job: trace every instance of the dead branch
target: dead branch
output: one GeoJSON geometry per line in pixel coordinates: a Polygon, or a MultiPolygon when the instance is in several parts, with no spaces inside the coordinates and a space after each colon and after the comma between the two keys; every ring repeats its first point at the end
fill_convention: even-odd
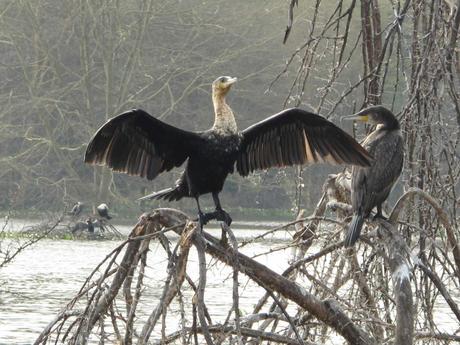
{"type": "MultiPolygon", "coordinates": [[[[302,218],[290,223],[290,226],[298,225],[295,241],[307,245],[293,254],[295,259],[281,275],[240,252],[234,233],[230,228],[223,226],[223,231],[228,235],[230,247],[225,237],[220,240],[200,229],[182,212],[171,209],[158,209],[142,217],[127,241],[111,252],[97,268],[104,274],[93,283],[88,278],[79,294],[62,314],[52,321],[37,339],[36,344],[42,344],[58,335],[62,339],[69,339],[71,344],[82,344],[93,334],[106,337],[110,325],[117,340],[123,332],[124,344],[132,344],[137,337],[137,344],[148,344],[158,322],[162,317],[161,343],[171,343],[181,338],[183,343],[189,341],[193,334],[197,343],[201,335],[208,344],[221,344],[229,337],[236,335],[236,342],[256,344],[262,339],[288,344],[310,344],[307,334],[316,334],[314,339],[323,343],[332,330],[352,344],[369,344],[391,340],[395,345],[412,344],[419,339],[426,339],[414,328],[416,315],[413,293],[412,269],[409,263],[411,250],[393,222],[413,191],[405,194],[397,204],[398,210],[391,213],[390,219],[368,222],[367,228],[376,228],[363,235],[371,240],[355,249],[348,261],[343,254],[342,243],[337,235],[343,232],[346,210],[326,208],[330,202],[347,202],[347,174],[330,176],[326,183],[325,192],[313,216],[302,218]],[[205,253],[233,268],[232,306],[224,324],[213,324],[206,308],[207,262],[205,253]],[[134,317],[142,306],[142,299],[144,267],[148,265],[146,253],[152,240],[162,243],[168,258],[168,274],[163,283],[163,291],[156,305],[142,326],[142,331],[137,334],[135,324],[140,321],[134,317]],[[196,293],[192,304],[197,313],[192,325],[188,325],[185,319],[184,301],[180,303],[182,319],[180,330],[167,334],[165,323],[166,309],[172,308],[172,301],[177,295],[182,300],[187,295],[182,292],[185,279],[196,293]],[[239,313],[239,272],[244,274],[267,291],[252,314],[241,320],[239,313]],[[198,287],[187,276],[188,250],[192,245],[197,248],[199,268],[198,287]],[[175,232],[181,238],[173,251],[164,236],[168,232],[175,232]],[[115,297],[123,293],[125,308],[124,314],[115,304],[115,297]],[[118,267],[113,267],[115,259],[125,246],[125,253],[118,267]],[[299,310],[294,317],[286,308],[289,303],[294,303],[299,310]],[[274,302],[267,313],[260,312],[270,297],[274,302]],[[327,212],[335,212],[337,220],[325,222],[327,212]],[[87,296],[86,308],[81,309],[81,301],[87,296]],[[284,335],[275,334],[284,327],[284,335]],[[234,313],[233,323],[228,319],[234,313]],[[258,321],[263,325],[256,329],[258,321]]],[[[453,312],[458,318],[458,307],[442,279],[426,270],[427,275],[453,312]]],[[[437,260],[449,260],[441,253],[437,260]]],[[[442,268],[452,269],[447,261],[442,268]]]]}
{"type": "Polygon", "coordinates": [[[148,340],[156,324],[166,307],[168,307],[179,291],[186,276],[186,267],[189,250],[191,246],[191,239],[196,228],[189,225],[185,229],[180,239],[179,245],[181,249],[178,257],[172,256],[169,258],[175,262],[170,261],[170,273],[168,276],[162,296],[158,304],[149,317],[142,330],[138,344],[141,345],[147,343],[148,340]],[[171,277],[175,281],[170,284],[171,277]]]}
{"type": "MultiPolygon", "coordinates": [[[[288,337],[278,335],[274,333],[264,332],[256,330],[250,328],[242,327],[241,330],[241,334],[246,337],[269,341],[276,343],[291,345],[299,345],[298,341],[288,337]]],[[[236,330],[230,326],[216,325],[209,327],[209,332],[217,334],[224,333],[237,334],[236,330]]],[[[156,345],[164,344],[168,344],[179,338],[180,336],[179,332],[175,332],[163,341],[163,340],[152,343],[156,345]]],[[[304,342],[305,345],[317,345],[317,344],[310,342],[304,342]]],[[[202,329],[198,327],[197,331],[202,334],[202,329]]],[[[191,329],[186,329],[187,333],[191,331],[191,329]]]]}
{"type": "MultiPolygon", "coordinates": [[[[61,222],[64,216],[62,215],[56,220],[50,224],[39,225],[40,231],[34,231],[31,237],[21,243],[18,243],[16,247],[13,243],[6,246],[0,246],[0,269],[8,264],[12,261],[21,253],[26,249],[34,244],[50,235],[57,228],[61,222]]],[[[3,225],[0,231],[0,235],[4,234],[8,224],[9,217],[6,217],[3,225]]],[[[0,243],[1,245],[1,238],[0,243]]]]}
{"type": "MultiPolygon", "coordinates": [[[[277,292],[307,310],[320,320],[324,322],[346,338],[349,341],[355,344],[370,344],[371,342],[367,334],[356,326],[343,312],[338,305],[332,300],[321,301],[294,282],[278,274],[261,264],[240,253],[231,253],[238,256],[238,260],[240,264],[240,271],[256,281],[264,287],[277,292]]],[[[206,252],[228,265],[232,265],[232,256],[229,252],[219,244],[218,240],[205,232],[202,233],[206,242],[206,252]]],[[[171,210],[167,209],[167,213],[161,209],[156,212],[159,212],[162,220],[166,218],[171,210]]]]}
{"type": "Polygon", "coordinates": [[[448,215],[434,198],[424,191],[417,188],[411,188],[398,200],[393,209],[389,218],[390,222],[395,222],[399,217],[401,211],[407,203],[407,199],[412,198],[415,196],[418,196],[431,205],[436,212],[439,219],[441,223],[444,227],[446,231],[448,240],[451,247],[452,253],[456,264],[456,268],[455,272],[460,282],[460,248],[454,230],[450,224],[448,215]]]}
{"type": "Polygon", "coordinates": [[[394,226],[390,223],[384,220],[380,220],[379,225],[387,231],[383,232],[384,236],[385,246],[389,255],[385,256],[391,271],[396,307],[396,319],[397,317],[394,345],[409,345],[413,343],[414,321],[412,290],[410,281],[411,273],[411,269],[408,258],[409,252],[406,244],[402,237],[397,232],[394,226]]]}
{"type": "Polygon", "coordinates": [[[436,287],[444,298],[447,303],[459,321],[460,323],[460,311],[456,303],[447,290],[445,286],[437,274],[428,268],[425,264],[420,261],[417,261],[416,266],[422,270],[430,279],[434,283],[436,287]]]}
{"type": "MultiPolygon", "coordinates": [[[[213,345],[213,340],[209,331],[208,325],[205,314],[205,304],[204,295],[206,283],[206,264],[205,253],[207,245],[206,245],[201,233],[194,240],[195,247],[197,248],[199,265],[199,283],[197,289],[196,296],[196,300],[195,300],[197,308],[199,320],[202,328],[202,332],[208,345],[213,345]]],[[[199,230],[202,232],[202,229],[199,230]]]]}
{"type": "MultiPolygon", "coordinates": [[[[203,231],[202,235],[198,236],[194,232],[188,237],[197,248],[200,256],[200,248],[213,256],[233,267],[237,256],[239,271],[249,276],[265,288],[278,293],[307,310],[355,344],[371,344],[368,335],[357,327],[345,314],[334,300],[321,301],[294,282],[274,272],[265,266],[231,248],[223,247],[217,239],[203,231]]],[[[145,251],[142,247],[143,242],[136,237],[144,238],[158,230],[159,226],[169,228],[182,235],[187,227],[174,227],[185,222],[186,216],[178,211],[167,209],[159,209],[149,215],[143,217],[133,230],[127,245],[124,256],[110,285],[105,284],[99,284],[95,287],[98,292],[89,300],[90,304],[76,320],[80,326],[75,329],[77,333],[72,336],[71,343],[85,343],[97,323],[103,321],[103,317],[110,309],[118,292],[127,278],[127,275],[139,254],[145,251]]],[[[204,311],[204,299],[205,273],[206,267],[202,257],[200,261],[200,281],[197,291],[197,306],[199,310],[200,330],[205,335],[207,323],[204,311]]],[[[154,317],[150,317],[144,329],[140,344],[144,343],[148,338],[146,328],[151,329],[152,319],[157,319],[158,311],[166,305],[164,296],[154,317]]],[[[128,301],[132,313],[137,304],[128,301]]],[[[166,300],[170,301],[174,293],[167,289],[169,296],[166,300]]],[[[176,287],[180,286],[180,284],[169,284],[177,293],[176,287]]],[[[181,265],[183,271],[177,276],[184,277],[183,270],[185,265],[181,265]]],[[[44,337],[40,337],[35,344],[40,344],[44,337]]],[[[61,320],[62,327],[67,320],[61,320]]],[[[213,341],[209,333],[209,343],[213,341]]],[[[125,334],[132,334],[131,330],[125,334]]],[[[191,224],[189,228],[195,229],[191,224]]]]}
{"type": "MultiPolygon", "coordinates": [[[[240,315],[239,304],[239,290],[238,288],[239,284],[238,280],[239,266],[238,256],[235,254],[234,259],[232,266],[233,266],[233,291],[232,295],[233,305],[232,309],[233,309],[235,324],[236,332],[238,340],[238,344],[241,345],[243,344],[242,340],[240,315]]],[[[221,224],[223,234],[227,233],[230,240],[230,243],[234,252],[238,253],[238,244],[235,236],[231,228],[224,223],[221,224]]]]}

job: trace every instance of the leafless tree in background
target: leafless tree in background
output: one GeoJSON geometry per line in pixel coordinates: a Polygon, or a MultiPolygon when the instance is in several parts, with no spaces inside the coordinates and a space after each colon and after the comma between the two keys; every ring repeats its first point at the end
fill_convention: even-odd
{"type": "Polygon", "coordinates": [[[230,229],[226,228],[228,240],[218,240],[198,228],[180,211],[160,209],[142,217],[127,241],[118,247],[94,270],[77,295],[37,338],[36,345],[63,341],[84,345],[89,339],[117,341],[124,344],[169,343],[252,343],[318,344],[327,343],[371,344],[434,344],[459,342],[458,327],[446,330],[441,323],[451,317],[454,325],[460,323],[458,292],[460,281],[460,253],[458,233],[460,109],[458,105],[459,67],[457,40],[460,21],[460,2],[414,0],[385,2],[374,0],[327,2],[318,0],[312,3],[293,0],[290,11],[297,20],[291,28],[291,36],[306,26],[305,42],[295,51],[273,85],[294,74],[285,104],[308,105],[319,112],[331,116],[370,104],[383,103],[397,112],[403,125],[406,153],[401,198],[388,213],[388,221],[369,221],[357,247],[347,251],[341,245],[349,214],[349,173],[345,172],[329,176],[324,185],[323,193],[313,213],[273,232],[295,227],[292,243],[271,249],[270,255],[289,246],[293,248],[293,260],[286,272],[278,274],[239,252],[230,229]],[[227,322],[216,325],[206,307],[206,269],[210,256],[233,268],[232,304],[227,322]],[[148,249],[154,239],[162,244],[168,261],[167,279],[148,283],[145,279],[145,270],[148,266],[148,249]],[[266,290],[253,310],[241,315],[238,304],[244,293],[238,289],[241,273],[266,290]],[[187,276],[187,260],[191,246],[196,247],[200,267],[198,280],[194,281],[187,276]],[[146,291],[159,282],[163,292],[155,299],[156,305],[143,311],[148,317],[136,317],[147,304],[146,291]],[[180,329],[168,332],[167,319],[173,301],[180,329]],[[175,231],[180,237],[176,245],[168,242],[163,235],[175,231]],[[349,64],[357,60],[363,61],[361,74],[354,73],[349,64]],[[350,25],[358,20],[361,26],[350,25]]]}
{"type": "MultiPolygon", "coordinates": [[[[230,11],[231,4],[221,0],[208,4],[199,1],[189,2],[141,0],[123,2],[111,0],[93,2],[44,0],[36,2],[5,1],[5,9],[0,19],[0,51],[2,55],[0,91],[0,160],[2,167],[0,174],[0,209],[61,210],[65,203],[69,208],[76,201],[85,201],[89,204],[113,201],[114,209],[122,210],[127,207],[138,209],[135,199],[142,195],[143,190],[171,184],[178,178],[176,173],[160,176],[154,183],[111,173],[109,169],[88,167],[82,164],[86,145],[93,134],[107,119],[129,109],[140,107],[165,121],[192,130],[201,130],[209,127],[212,120],[212,104],[210,94],[210,83],[221,74],[234,74],[241,78],[241,89],[232,93],[236,104],[244,104],[251,117],[241,119],[241,127],[251,123],[256,115],[263,115],[280,109],[275,96],[258,103],[251,99],[256,93],[253,87],[244,85],[245,78],[250,78],[252,84],[266,85],[270,77],[262,72],[273,69],[274,61],[282,61],[280,52],[272,48],[270,53],[274,60],[267,59],[267,42],[273,42],[278,33],[275,28],[262,33],[260,28],[240,23],[252,20],[258,8],[244,1],[238,3],[239,12],[230,11]]],[[[268,10],[277,12],[273,0],[268,10]]]]}
{"type": "MultiPolygon", "coordinates": [[[[388,3],[371,0],[345,2],[341,0],[334,9],[326,14],[322,10],[323,2],[317,1],[311,8],[313,13],[306,42],[292,56],[288,63],[297,67],[298,72],[293,82],[287,101],[293,99],[299,105],[309,96],[303,96],[306,85],[318,83],[315,78],[322,69],[327,77],[318,82],[319,96],[313,106],[318,110],[333,115],[347,103],[349,107],[383,103],[398,112],[403,125],[406,155],[403,177],[404,189],[409,191],[416,187],[423,191],[437,206],[416,199],[412,201],[399,225],[399,230],[408,246],[419,270],[415,270],[413,282],[420,300],[415,303],[420,307],[416,324],[427,328],[431,334],[436,333],[437,327],[433,314],[436,307],[438,293],[444,296],[446,301],[452,302],[446,291],[458,288],[458,267],[451,261],[458,262],[458,215],[460,166],[458,162],[460,155],[460,115],[458,103],[459,74],[460,70],[457,41],[460,22],[460,1],[391,1],[392,11],[388,11],[388,3]],[[362,76],[347,75],[347,65],[355,59],[361,59],[363,63],[362,76]],[[361,20],[361,29],[358,33],[351,30],[350,21],[358,16],[361,20]],[[319,25],[320,18],[326,18],[326,25],[319,25]]],[[[452,312],[458,317],[458,307],[453,307],[452,312]]],[[[361,260],[366,261],[365,251],[361,260]]]]}
{"type": "MultiPolygon", "coordinates": [[[[452,1],[404,1],[380,2],[376,0],[340,1],[335,7],[328,7],[320,1],[313,2],[308,9],[309,17],[308,32],[305,43],[296,50],[281,75],[295,66],[297,72],[285,102],[295,100],[296,104],[308,103],[319,112],[334,117],[338,113],[371,104],[384,104],[398,113],[403,125],[406,143],[406,156],[403,180],[406,187],[418,187],[439,200],[450,215],[453,225],[457,227],[457,217],[460,167],[456,163],[459,157],[460,121],[460,109],[458,105],[458,94],[460,65],[458,59],[457,39],[460,22],[459,3],[452,1]],[[356,60],[362,60],[362,74],[350,75],[349,65],[356,60]],[[303,92],[312,84],[318,88],[317,98],[303,92]],[[361,23],[361,30],[354,31],[350,23],[359,19],[361,23]]],[[[430,228],[430,215],[422,207],[417,214],[419,225],[426,224],[430,228]]]]}

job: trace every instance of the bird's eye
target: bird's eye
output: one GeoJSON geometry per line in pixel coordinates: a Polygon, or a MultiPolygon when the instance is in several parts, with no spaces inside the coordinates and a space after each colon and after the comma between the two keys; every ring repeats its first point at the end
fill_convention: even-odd
{"type": "Polygon", "coordinates": [[[224,77],[220,78],[220,82],[222,82],[222,83],[226,81],[226,79],[227,78],[224,77]]]}

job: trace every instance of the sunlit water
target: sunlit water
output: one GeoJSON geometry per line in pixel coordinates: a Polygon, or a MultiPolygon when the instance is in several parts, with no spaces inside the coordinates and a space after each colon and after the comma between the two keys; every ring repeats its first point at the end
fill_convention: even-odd
{"type": "MultiPolygon", "coordinates": [[[[31,344],[46,326],[79,290],[86,278],[99,262],[122,241],[98,241],[52,240],[44,239],[25,251],[10,264],[0,270],[0,344],[31,344]]],[[[232,269],[214,260],[207,256],[208,269],[205,299],[214,323],[224,322],[232,302],[232,269]]],[[[141,309],[137,312],[138,324],[142,326],[161,296],[163,283],[166,276],[166,257],[161,245],[152,242],[150,249],[141,309]]],[[[288,244],[292,237],[292,233],[282,231],[242,248],[241,252],[250,256],[263,253],[268,253],[274,249],[288,244]]],[[[244,314],[250,313],[264,291],[244,276],[240,274],[240,309],[244,314]]],[[[287,267],[291,253],[289,248],[269,254],[257,256],[257,260],[280,274],[287,267]]],[[[440,331],[451,331],[459,326],[447,307],[436,309],[436,318],[443,320],[440,331]]],[[[240,243],[261,233],[263,230],[245,229],[250,223],[239,223],[243,228],[234,230],[240,243]]],[[[198,278],[198,262],[196,252],[191,250],[188,261],[187,272],[196,283],[198,278]]],[[[171,305],[167,320],[168,332],[176,330],[179,325],[179,315],[171,310],[178,310],[178,305],[171,305]]],[[[189,288],[184,290],[184,299],[188,301],[186,308],[189,312],[193,292],[189,288]]],[[[131,228],[127,227],[116,227],[123,233],[127,234],[131,228]]],[[[220,237],[220,229],[210,229],[211,233],[220,237]]],[[[158,332],[151,337],[158,339],[158,332]]],[[[175,244],[175,237],[170,240],[175,244]]]]}

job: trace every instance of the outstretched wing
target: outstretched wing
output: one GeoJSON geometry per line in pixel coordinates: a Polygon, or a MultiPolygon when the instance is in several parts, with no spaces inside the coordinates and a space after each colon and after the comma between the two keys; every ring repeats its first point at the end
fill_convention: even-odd
{"type": "Polygon", "coordinates": [[[95,134],[88,145],[84,159],[86,163],[108,166],[115,171],[143,177],[152,180],[160,173],[182,165],[189,155],[191,150],[201,138],[195,133],[182,130],[158,120],[143,110],[135,109],[121,114],[107,121],[95,134]]]}
{"type": "Polygon", "coordinates": [[[244,177],[254,170],[288,166],[307,163],[324,162],[335,164],[348,164],[364,166],[369,166],[372,159],[368,152],[349,135],[331,122],[321,116],[296,108],[285,110],[247,128],[242,133],[243,137],[241,147],[237,161],[237,171],[244,177]]]}

